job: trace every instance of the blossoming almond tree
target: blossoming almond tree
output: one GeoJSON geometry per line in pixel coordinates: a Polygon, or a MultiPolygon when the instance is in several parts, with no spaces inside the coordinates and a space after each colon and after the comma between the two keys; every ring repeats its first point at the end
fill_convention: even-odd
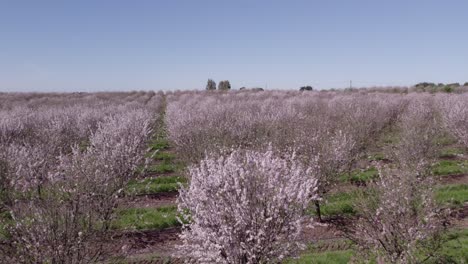
{"type": "Polygon", "coordinates": [[[356,204],[358,211],[359,218],[350,225],[342,226],[347,236],[358,245],[362,254],[369,259],[377,258],[378,263],[418,263],[422,259],[429,258],[435,252],[427,252],[431,250],[436,250],[438,244],[434,242],[434,248],[430,243],[443,229],[444,214],[437,206],[433,197],[432,182],[431,177],[421,177],[411,171],[385,167],[379,169],[379,180],[369,185],[370,191],[362,195],[356,204]]]}
{"type": "Polygon", "coordinates": [[[440,96],[438,99],[440,109],[443,117],[444,123],[450,133],[456,137],[467,149],[468,147],[468,97],[465,93],[464,95],[452,95],[440,96]]]}
{"type": "MultiPolygon", "coordinates": [[[[29,120],[21,120],[26,126],[10,126],[11,122],[4,122],[0,129],[0,180],[0,227],[2,228],[0,238],[0,263],[95,263],[101,254],[106,231],[112,218],[119,190],[135,175],[137,166],[141,165],[145,146],[150,134],[154,113],[150,110],[154,105],[134,105],[131,101],[122,105],[112,103],[95,106],[92,110],[94,117],[73,114],[61,105],[50,105],[34,114],[37,118],[29,120]],[[76,136],[68,131],[78,132],[76,136]],[[81,124],[82,129],[78,129],[77,124],[81,124]]],[[[8,114],[17,111],[7,109],[1,112],[8,114]]],[[[152,102],[150,98],[147,104],[157,104],[159,100],[152,102]]],[[[67,101],[65,94],[60,100],[67,101]]],[[[79,113],[77,104],[75,113],[79,113]]],[[[82,108],[87,108],[83,102],[82,108]]]]}
{"type": "Polygon", "coordinates": [[[401,115],[397,123],[397,126],[400,132],[399,141],[390,149],[386,150],[391,157],[402,167],[406,170],[412,171],[421,175],[426,175],[430,174],[430,166],[437,155],[438,148],[436,141],[441,135],[441,128],[440,123],[433,98],[427,95],[415,95],[410,101],[401,115]]]}
{"type": "Polygon", "coordinates": [[[294,159],[294,154],[283,158],[276,157],[272,150],[260,152],[237,149],[227,156],[221,157],[208,157],[202,160],[198,166],[193,166],[189,168],[191,179],[190,185],[180,190],[179,205],[179,211],[182,216],[182,222],[186,222],[181,237],[184,243],[180,247],[181,253],[194,262],[206,263],[277,263],[293,252],[298,246],[297,240],[300,232],[304,213],[310,201],[317,198],[315,194],[317,182],[314,177],[315,168],[308,168],[304,167],[294,159]]]}

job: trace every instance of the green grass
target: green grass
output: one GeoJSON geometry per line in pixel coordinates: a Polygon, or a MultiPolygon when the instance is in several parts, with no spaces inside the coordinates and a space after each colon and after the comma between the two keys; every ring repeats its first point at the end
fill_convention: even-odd
{"type": "Polygon", "coordinates": [[[150,146],[153,151],[155,150],[159,150],[168,149],[170,144],[168,140],[163,138],[158,138],[160,139],[155,139],[155,140],[151,142],[150,146]]]}
{"type": "Polygon", "coordinates": [[[439,156],[441,158],[453,158],[459,155],[461,155],[465,153],[465,152],[462,148],[450,147],[446,147],[441,150],[439,156]]]}
{"type": "Polygon", "coordinates": [[[446,146],[455,144],[457,141],[454,137],[448,134],[441,136],[435,139],[434,142],[435,144],[443,146],[446,146]]]}
{"type": "Polygon", "coordinates": [[[377,153],[370,155],[367,157],[369,161],[378,161],[385,160],[385,155],[382,153],[377,153]]]}
{"type": "Polygon", "coordinates": [[[353,250],[346,250],[344,251],[330,251],[318,253],[307,253],[302,255],[297,259],[290,259],[284,263],[291,264],[343,264],[348,263],[353,255],[353,250]]]}
{"type": "Polygon", "coordinates": [[[343,174],[340,178],[341,181],[358,182],[364,182],[375,178],[378,176],[378,172],[376,168],[372,167],[364,170],[356,170],[351,173],[351,175],[343,174]]]}
{"type": "Polygon", "coordinates": [[[177,215],[177,208],[174,206],[167,206],[169,207],[151,208],[132,208],[120,210],[117,213],[117,217],[112,224],[112,228],[122,230],[144,230],[161,229],[180,225],[176,217],[177,215]]]}
{"type": "Polygon", "coordinates": [[[452,230],[447,234],[448,240],[446,243],[444,243],[440,253],[440,255],[442,258],[442,262],[430,261],[427,263],[468,263],[468,229],[455,229],[457,230],[452,230]]]}
{"type": "MultiPolygon", "coordinates": [[[[346,215],[352,215],[356,213],[355,208],[354,210],[353,204],[357,196],[357,192],[344,192],[342,193],[338,193],[328,196],[325,200],[321,202],[320,207],[322,216],[346,215]]],[[[309,209],[309,214],[315,215],[315,206],[312,205],[309,209]]]]}
{"type": "Polygon", "coordinates": [[[146,158],[153,158],[154,160],[167,161],[167,162],[172,161],[176,158],[175,154],[170,153],[170,152],[158,150],[154,150],[147,152],[145,155],[146,158]]]}
{"type": "Polygon", "coordinates": [[[152,194],[156,193],[165,192],[177,191],[179,188],[179,183],[186,183],[186,178],[179,176],[172,176],[168,177],[164,177],[148,178],[139,181],[135,180],[130,181],[125,191],[129,194],[152,194]]]}
{"type": "Polygon", "coordinates": [[[150,166],[148,169],[149,172],[158,173],[168,173],[175,172],[177,168],[175,164],[164,162],[163,163],[155,165],[150,166]]]}
{"type": "Polygon", "coordinates": [[[175,259],[169,256],[161,256],[161,253],[150,253],[148,254],[136,255],[131,255],[126,258],[118,257],[117,257],[113,259],[111,258],[108,262],[104,262],[107,264],[126,264],[147,263],[159,263],[163,264],[178,263],[175,259]]]}
{"type": "Polygon", "coordinates": [[[398,131],[394,130],[390,131],[389,131],[383,135],[382,139],[380,139],[381,144],[378,144],[383,146],[386,145],[393,145],[399,142],[400,142],[400,137],[398,131]]]}
{"type": "MultiPolygon", "coordinates": [[[[446,240],[439,251],[435,253],[436,258],[430,259],[424,263],[468,263],[468,229],[454,229],[447,232],[446,236],[446,240]]],[[[314,252],[316,248],[313,244],[308,250],[296,259],[289,259],[284,263],[291,264],[321,263],[340,264],[349,263],[354,254],[355,254],[353,250],[340,250],[336,251],[314,252]]],[[[370,263],[375,263],[375,260],[371,260],[370,263]]]]}
{"type": "Polygon", "coordinates": [[[157,160],[170,161],[174,160],[177,157],[173,154],[168,152],[157,152],[154,156],[153,158],[157,160]]]}
{"type": "MultiPolygon", "coordinates": [[[[323,216],[344,215],[352,215],[356,213],[356,210],[354,208],[354,204],[359,194],[355,191],[352,192],[346,192],[338,193],[328,196],[325,201],[321,203],[321,212],[323,216]]],[[[462,205],[468,201],[468,184],[455,184],[453,185],[447,185],[440,188],[436,190],[435,197],[437,202],[441,204],[447,204],[451,206],[457,207],[462,205]]],[[[315,207],[313,206],[308,210],[311,215],[315,214],[315,207]]]]}
{"type": "Polygon", "coordinates": [[[436,201],[441,204],[449,204],[449,205],[457,207],[462,205],[467,202],[468,202],[468,184],[454,184],[452,185],[448,185],[441,187],[437,189],[435,197],[436,197],[436,201]]]}
{"type": "Polygon", "coordinates": [[[5,228],[10,225],[14,223],[13,222],[11,215],[7,212],[6,211],[4,212],[0,212],[0,239],[6,238],[7,237],[7,233],[5,228]]]}
{"type": "Polygon", "coordinates": [[[439,162],[437,162],[432,168],[432,172],[436,175],[440,175],[438,176],[445,175],[462,174],[468,172],[468,161],[448,160],[443,160],[439,162]]]}

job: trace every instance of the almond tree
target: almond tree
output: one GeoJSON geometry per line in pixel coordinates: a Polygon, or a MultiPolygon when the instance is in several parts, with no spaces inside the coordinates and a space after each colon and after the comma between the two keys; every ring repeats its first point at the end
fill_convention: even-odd
{"type": "Polygon", "coordinates": [[[441,135],[441,128],[437,110],[433,98],[425,95],[416,95],[411,99],[397,122],[397,127],[400,132],[399,140],[396,144],[386,151],[399,165],[407,170],[423,175],[430,175],[430,166],[436,158],[438,149],[436,141],[441,135]]]}
{"type": "Polygon", "coordinates": [[[460,143],[462,143],[468,149],[468,97],[465,93],[464,95],[454,95],[440,96],[438,97],[439,107],[441,113],[446,127],[448,132],[456,137],[460,143]]]}
{"type": "Polygon", "coordinates": [[[377,257],[378,263],[419,263],[421,258],[430,258],[440,245],[437,241],[439,234],[443,231],[445,214],[437,205],[433,196],[433,189],[434,183],[429,169],[436,155],[436,147],[434,140],[438,136],[440,131],[432,99],[418,94],[409,103],[400,117],[397,125],[400,132],[400,141],[388,151],[393,158],[395,163],[387,167],[378,166],[379,172],[379,178],[368,185],[368,190],[361,192],[358,200],[355,204],[358,218],[346,226],[338,225],[350,239],[356,243],[367,258],[377,257]]]}
{"type": "MultiPolygon", "coordinates": [[[[50,102],[39,111],[32,113],[36,118],[19,120],[25,126],[0,126],[0,134],[4,135],[0,142],[0,225],[3,229],[0,238],[0,259],[7,263],[86,263],[95,262],[101,254],[106,231],[112,218],[118,195],[123,187],[135,174],[137,165],[141,165],[145,145],[148,139],[154,114],[144,108],[152,109],[160,100],[153,100],[145,94],[138,94],[136,98],[127,94],[120,99],[126,101],[117,104],[111,101],[120,98],[117,94],[104,104],[95,105],[91,103],[96,118],[78,115],[80,108],[86,112],[87,101],[71,106],[64,106],[62,101],[73,101],[77,98],[67,99],[66,95],[59,95],[57,103],[50,102]],[[134,99],[139,101],[143,95],[145,104],[133,104],[134,99]],[[67,112],[68,107],[77,108],[73,111],[67,112]]],[[[0,112],[15,113],[16,109],[7,109],[0,112]]]]}
{"type": "Polygon", "coordinates": [[[202,160],[198,166],[193,166],[189,168],[191,179],[189,186],[181,189],[179,200],[179,211],[182,215],[182,222],[186,223],[181,236],[183,243],[179,248],[181,253],[193,261],[200,263],[278,263],[298,248],[297,240],[301,229],[301,223],[305,211],[310,201],[317,198],[315,194],[316,190],[315,169],[304,167],[294,159],[294,155],[283,158],[276,157],[271,149],[265,152],[247,151],[237,149],[227,156],[217,157],[208,157],[202,160]]]}
{"type": "Polygon", "coordinates": [[[376,257],[379,263],[417,263],[434,255],[440,244],[435,242],[444,228],[444,213],[437,206],[433,196],[432,181],[430,177],[420,176],[410,171],[380,167],[379,172],[379,179],[369,185],[370,191],[361,195],[355,205],[358,212],[358,219],[345,226],[338,226],[345,231],[346,236],[357,244],[363,256],[370,259],[376,257]]]}

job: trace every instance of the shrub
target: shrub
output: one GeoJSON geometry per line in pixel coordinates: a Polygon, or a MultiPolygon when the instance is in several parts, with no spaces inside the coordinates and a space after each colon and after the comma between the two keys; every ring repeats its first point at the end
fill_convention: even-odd
{"type": "Polygon", "coordinates": [[[438,154],[438,148],[435,139],[439,138],[441,134],[441,128],[439,124],[438,114],[435,103],[432,97],[425,95],[417,95],[409,101],[397,123],[397,127],[400,132],[399,141],[391,149],[387,149],[388,155],[392,157],[399,164],[407,170],[421,174],[429,174],[429,167],[438,154]]]}
{"type": "Polygon", "coordinates": [[[449,95],[438,97],[439,107],[440,111],[442,115],[445,126],[448,132],[456,137],[460,143],[462,143],[468,149],[468,95],[449,95]]]}
{"type": "Polygon", "coordinates": [[[450,86],[444,86],[443,89],[444,92],[448,93],[452,93],[454,90],[454,88],[450,86]]]}
{"type": "Polygon", "coordinates": [[[441,245],[438,240],[440,235],[444,228],[445,215],[437,206],[433,196],[432,181],[429,177],[421,177],[412,172],[399,169],[379,168],[379,180],[369,186],[371,190],[366,194],[361,194],[355,205],[359,218],[346,227],[342,226],[337,226],[344,230],[346,235],[358,245],[360,254],[369,259],[377,258],[378,263],[418,263],[422,259],[432,257],[441,245]]]}
{"type": "Polygon", "coordinates": [[[225,157],[208,157],[200,162],[200,166],[192,166],[189,170],[191,178],[190,186],[181,189],[179,200],[179,211],[183,216],[183,222],[190,222],[185,227],[181,236],[183,244],[180,248],[181,252],[193,260],[202,263],[275,263],[280,261],[297,249],[297,241],[301,228],[301,221],[309,202],[315,198],[316,184],[314,177],[314,169],[304,167],[294,160],[294,155],[283,158],[276,157],[271,150],[264,152],[236,150],[225,157]]]}

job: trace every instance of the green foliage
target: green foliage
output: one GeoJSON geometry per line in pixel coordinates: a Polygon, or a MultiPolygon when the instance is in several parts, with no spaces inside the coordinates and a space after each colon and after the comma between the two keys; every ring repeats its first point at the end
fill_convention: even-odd
{"type": "Polygon", "coordinates": [[[231,88],[230,82],[227,80],[223,80],[225,81],[220,81],[218,84],[218,90],[230,90],[231,88]]]}
{"type": "Polygon", "coordinates": [[[451,86],[447,86],[449,85],[443,87],[443,91],[447,93],[452,93],[454,90],[455,89],[451,86]]]}
{"type": "Polygon", "coordinates": [[[177,206],[167,206],[169,207],[151,208],[132,208],[120,210],[117,212],[117,216],[112,225],[112,229],[127,230],[140,230],[161,229],[180,225],[176,217],[177,215],[177,206]]]}
{"type": "Polygon", "coordinates": [[[313,87],[311,86],[302,86],[301,88],[300,86],[300,91],[313,91],[313,87]]]}
{"type": "Polygon", "coordinates": [[[216,90],[216,84],[214,80],[210,79],[208,79],[206,87],[206,90],[216,90]]]}
{"type": "Polygon", "coordinates": [[[460,83],[449,83],[451,84],[447,84],[446,86],[453,87],[460,87],[460,83]]]}
{"type": "Polygon", "coordinates": [[[436,84],[431,82],[421,82],[417,84],[416,83],[415,87],[420,88],[432,87],[436,86],[436,84]]]}

